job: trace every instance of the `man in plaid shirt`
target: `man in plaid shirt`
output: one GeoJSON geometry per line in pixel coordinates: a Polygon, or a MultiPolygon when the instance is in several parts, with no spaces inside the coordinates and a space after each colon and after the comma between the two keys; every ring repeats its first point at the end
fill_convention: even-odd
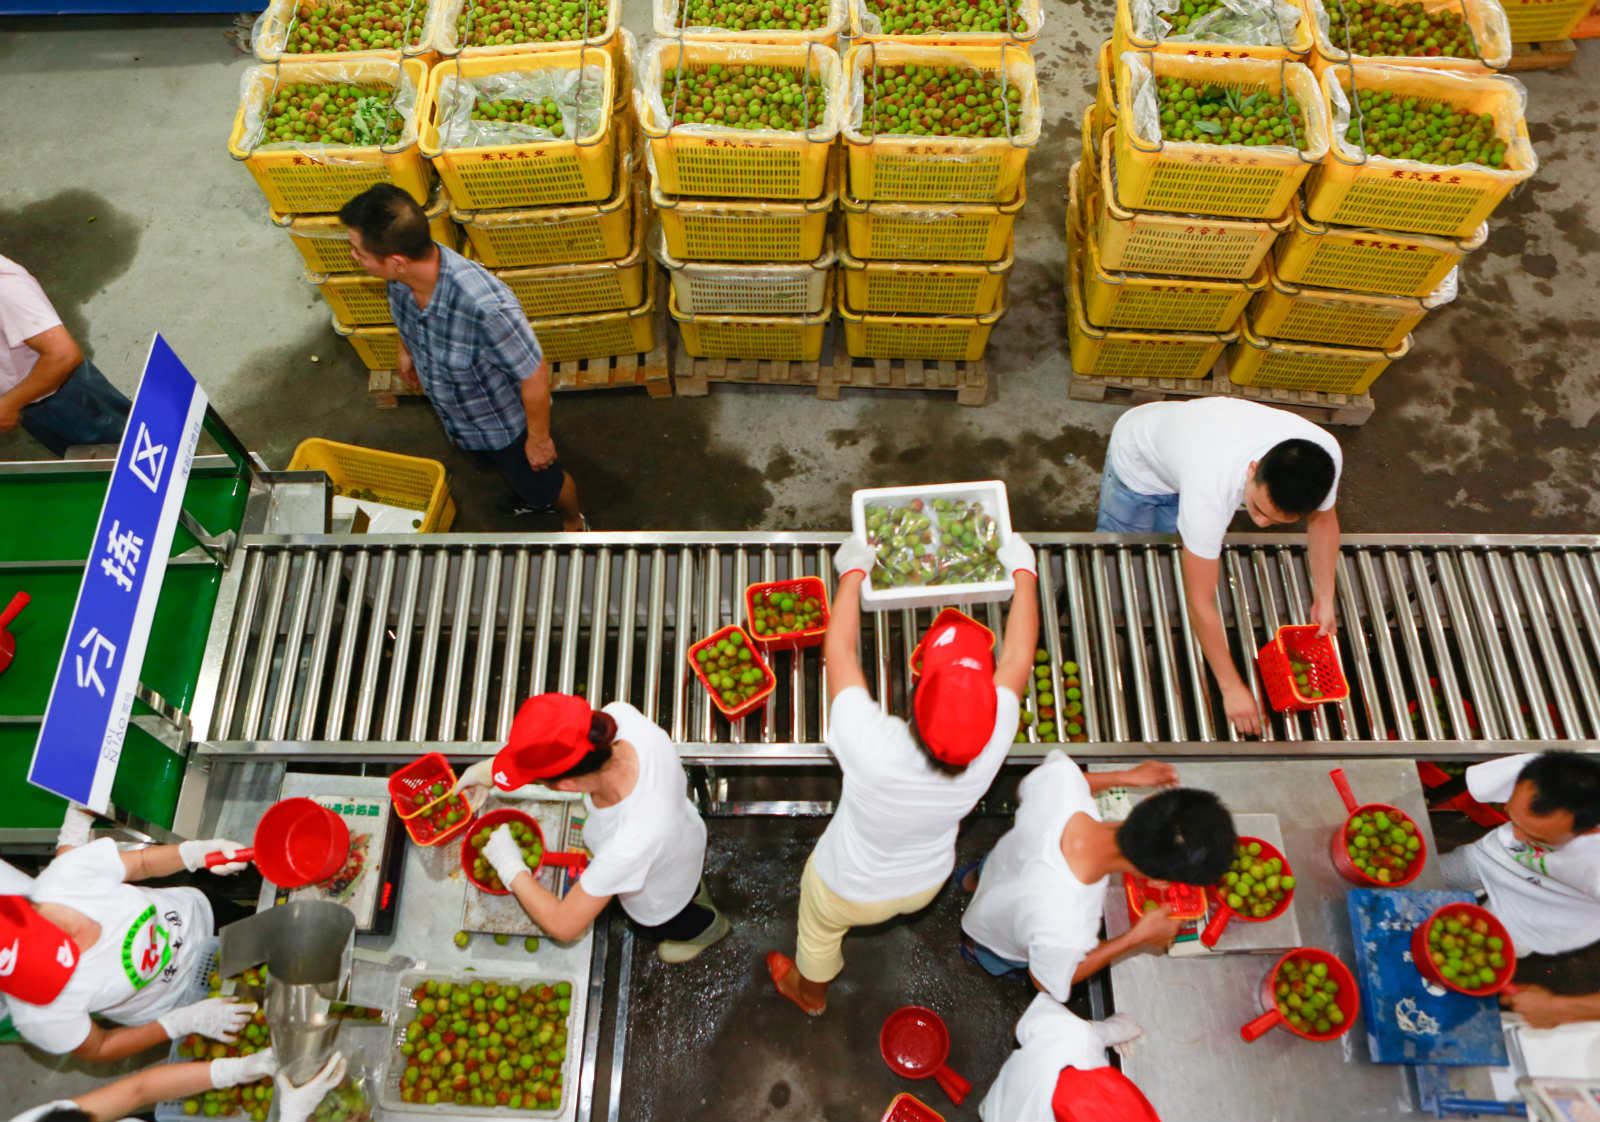
{"type": "Polygon", "coordinates": [[[433,241],[424,211],[406,192],[390,184],[378,184],[349,200],[339,214],[348,231],[353,259],[371,276],[386,280],[390,309],[400,337],[398,372],[402,379],[421,386],[452,442],[494,465],[510,485],[515,495],[507,510],[514,514],[553,509],[561,515],[563,531],[587,530],[573,479],[562,469],[549,429],[550,408],[549,367],[522,308],[510,289],[482,266],[433,241]]]}

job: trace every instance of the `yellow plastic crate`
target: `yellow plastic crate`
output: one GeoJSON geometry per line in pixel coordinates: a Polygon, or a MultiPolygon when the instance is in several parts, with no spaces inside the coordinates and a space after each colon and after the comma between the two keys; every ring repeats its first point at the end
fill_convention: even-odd
{"type": "Polygon", "coordinates": [[[630,355],[651,351],[656,345],[655,330],[655,272],[653,263],[646,258],[645,300],[635,308],[582,315],[529,319],[545,358],[551,362],[630,355]]]}
{"type": "Polygon", "coordinates": [[[1240,280],[1255,276],[1274,243],[1291,222],[1289,218],[1261,221],[1128,210],[1119,204],[1109,129],[1100,148],[1100,163],[1096,174],[1083,176],[1091,186],[1084,203],[1086,227],[1094,232],[1102,264],[1109,270],[1240,280]]]}
{"type": "Polygon", "coordinates": [[[1298,286],[1269,274],[1269,287],[1255,298],[1249,311],[1252,329],[1262,337],[1389,351],[1399,346],[1427,313],[1454,298],[1456,284],[1453,278],[1438,291],[1424,298],[1351,292],[1298,286]]]}
{"type": "Polygon", "coordinates": [[[825,327],[832,316],[832,306],[826,306],[819,312],[811,315],[767,316],[693,315],[679,310],[674,291],[669,290],[669,313],[677,324],[684,353],[692,358],[723,358],[814,362],[820,358],[825,327]]]}
{"type": "MultiPolygon", "coordinates": [[[[613,192],[615,134],[611,119],[614,73],[608,51],[583,47],[520,55],[461,59],[433,68],[418,112],[420,151],[428,158],[456,204],[465,210],[499,209],[607,199],[613,192]],[[445,147],[439,130],[449,103],[457,105],[464,84],[494,75],[531,73],[541,70],[576,72],[581,76],[597,72],[601,101],[598,130],[581,137],[505,145],[469,147],[445,147]]],[[[589,96],[596,90],[591,82],[589,96]]]]}
{"type": "Polygon", "coordinates": [[[782,262],[812,261],[820,254],[830,215],[837,200],[841,158],[836,151],[830,163],[825,191],[819,199],[800,202],[728,199],[701,199],[690,196],[668,196],[652,181],[651,201],[665,239],[667,252],[679,260],[782,262]]]}
{"type": "Polygon", "coordinates": [[[999,262],[973,264],[946,262],[875,261],[855,258],[846,252],[840,253],[839,266],[842,289],[841,302],[864,313],[982,316],[999,309],[1014,260],[1011,247],[999,262]]]}
{"type": "Polygon", "coordinates": [[[825,241],[822,253],[814,261],[795,263],[737,263],[685,262],[668,253],[659,228],[651,234],[651,252],[668,274],[675,306],[683,315],[815,315],[826,305],[837,257],[831,237],[825,241]]]}
{"type": "Polygon", "coordinates": [[[359,326],[347,325],[334,316],[332,320],[332,327],[336,333],[347,340],[368,370],[394,370],[398,364],[399,337],[397,328],[392,324],[359,326]]]}
{"type": "Polygon", "coordinates": [[[386,281],[363,274],[323,274],[307,270],[305,280],[316,287],[336,318],[347,325],[362,326],[392,324],[392,318],[387,298],[386,281]]]}
{"type": "Polygon", "coordinates": [[[1254,331],[1248,315],[1241,320],[1241,337],[1230,347],[1225,361],[1230,381],[1240,385],[1355,395],[1364,393],[1391,363],[1410,352],[1411,338],[1406,336],[1399,346],[1388,350],[1331,346],[1264,338],[1254,331]]]}
{"type": "Polygon", "coordinates": [[[697,41],[792,45],[811,42],[834,47],[847,25],[846,0],[828,0],[828,16],[822,27],[810,29],[751,28],[740,30],[713,27],[684,25],[684,0],[653,0],[653,28],[658,39],[677,38],[697,41]]]}
{"type": "Polygon", "coordinates": [[[1547,42],[1569,38],[1591,9],[1592,0],[1501,0],[1508,22],[1513,43],[1547,42]]]}
{"type": "Polygon", "coordinates": [[[1313,35],[1309,19],[1303,8],[1293,30],[1284,41],[1270,44],[1251,44],[1168,41],[1163,38],[1146,39],[1134,27],[1130,0],[1117,0],[1114,20],[1113,45],[1118,56],[1129,50],[1164,53],[1189,57],[1263,60],[1276,62],[1284,60],[1303,61],[1313,48],[1313,35]]]}
{"type": "Polygon", "coordinates": [[[954,203],[917,205],[888,202],[862,202],[843,190],[840,197],[848,252],[856,258],[962,262],[989,262],[1001,260],[1011,245],[1016,215],[1026,201],[1025,181],[1019,183],[1017,196],[1008,203],[954,203]]]}
{"type": "Polygon", "coordinates": [[[336,442],[319,438],[309,438],[295,447],[287,471],[321,470],[341,492],[360,490],[373,492],[379,502],[423,512],[419,533],[447,532],[455,518],[455,506],[447,488],[445,467],[440,461],[336,442]]]}
{"type": "Polygon", "coordinates": [[[1469,253],[1481,247],[1488,237],[1487,223],[1481,225],[1471,239],[1464,241],[1389,231],[1324,225],[1307,219],[1297,199],[1290,215],[1291,225],[1274,247],[1274,270],[1279,277],[1293,284],[1358,291],[1419,296],[1433,292],[1456,265],[1469,253]]]}
{"type": "Polygon", "coordinates": [[[695,42],[668,39],[654,41],[645,52],[634,96],[639,125],[649,141],[654,181],[665,194],[725,198],[814,199],[824,192],[830,148],[839,131],[840,69],[838,53],[822,45],[769,45],[695,42]],[[672,107],[662,104],[660,93],[663,76],[681,65],[686,71],[701,71],[713,64],[770,66],[808,75],[812,91],[823,100],[820,119],[802,131],[748,130],[697,124],[677,124],[666,118],[672,107]]]}
{"type": "Polygon", "coordinates": [[[272,209],[291,213],[336,212],[352,197],[378,183],[390,182],[409,193],[421,205],[429,199],[432,172],[418,149],[414,109],[403,113],[406,128],[399,142],[391,147],[348,145],[329,146],[335,157],[327,160],[295,148],[257,148],[254,138],[245,136],[247,112],[258,114],[279,84],[307,82],[398,86],[402,103],[420,97],[428,68],[419,60],[360,59],[318,62],[284,62],[249,69],[228,144],[229,153],[244,164],[259,185],[272,209]]]}
{"type": "Polygon", "coordinates": [[[976,47],[997,47],[1006,43],[1030,44],[1037,39],[1044,20],[1040,0],[1013,0],[1013,9],[1017,23],[1013,30],[1005,31],[960,32],[939,30],[916,34],[883,32],[879,18],[867,10],[864,0],[847,0],[850,6],[851,37],[854,42],[863,43],[878,41],[961,48],[976,47]]]}
{"type": "Polygon", "coordinates": [[[977,316],[936,316],[868,313],[854,311],[841,298],[839,309],[844,330],[845,350],[853,358],[876,359],[914,359],[956,361],[977,361],[983,357],[993,326],[1007,312],[1004,303],[994,311],[977,316]]]}
{"type": "MultiPolygon", "coordinates": [[[[1512,52],[1512,40],[1507,21],[1507,11],[1498,0],[1418,0],[1428,12],[1449,11],[1463,13],[1480,58],[1408,56],[1352,56],[1355,63],[1375,63],[1472,74],[1487,74],[1504,67],[1512,52]]],[[[1334,44],[1328,34],[1327,9],[1336,5],[1336,0],[1297,0],[1306,11],[1313,32],[1314,49],[1309,61],[1318,76],[1331,66],[1348,64],[1353,59],[1342,44],[1334,44]]]]}
{"type": "Polygon", "coordinates": [[[1091,109],[1087,111],[1091,116],[1085,127],[1085,132],[1096,142],[1103,132],[1114,125],[1118,113],[1115,89],[1115,60],[1117,56],[1113,51],[1112,42],[1107,39],[1097,54],[1097,76],[1096,97],[1091,109]]]}
{"type": "Polygon", "coordinates": [[[350,51],[290,53],[285,50],[291,34],[299,28],[298,0],[270,0],[252,27],[251,46],[255,57],[264,62],[291,61],[344,61],[352,59],[382,59],[396,61],[403,57],[420,56],[429,61],[433,5],[426,0],[416,0],[401,11],[401,20],[409,19],[412,25],[407,30],[404,47],[350,51]]]}
{"type": "Polygon", "coordinates": [[[630,309],[643,303],[647,271],[647,256],[645,252],[643,208],[635,208],[634,245],[628,256],[618,260],[584,264],[513,268],[493,270],[494,274],[511,288],[530,320],[630,309]]]}
{"type": "Polygon", "coordinates": [[[1023,179],[1028,150],[1039,142],[1041,114],[1034,62],[1026,50],[1018,46],[974,47],[956,51],[886,40],[852,47],[844,62],[845,79],[836,100],[850,100],[841,130],[849,163],[849,192],[863,201],[944,202],[999,202],[1016,197],[1023,179]],[[996,138],[929,137],[902,135],[867,136],[860,130],[875,67],[907,64],[972,68],[992,78],[1003,73],[1006,82],[1021,89],[1020,120],[1010,123],[1011,136],[996,138]]]}
{"type": "MultiPolygon", "coordinates": [[[[332,274],[362,271],[351,255],[347,228],[338,219],[337,214],[295,214],[269,209],[268,218],[274,225],[283,228],[311,271],[332,274]]],[[[432,198],[425,211],[433,240],[452,249],[459,249],[459,229],[449,216],[451,200],[442,187],[436,185],[432,198]]]]}
{"type": "Polygon", "coordinates": [[[1192,277],[1166,277],[1108,271],[1101,262],[1094,236],[1085,237],[1082,283],[1085,314],[1090,323],[1102,327],[1210,332],[1227,331],[1237,320],[1252,296],[1266,288],[1267,268],[1265,264],[1249,280],[1222,280],[1192,277]]]}
{"type": "MultiPolygon", "coordinates": [[[[1272,220],[1284,216],[1297,189],[1310,171],[1327,153],[1329,128],[1326,108],[1310,69],[1300,64],[1249,59],[1219,60],[1155,53],[1142,55],[1136,65],[1157,77],[1200,79],[1228,88],[1267,89],[1274,97],[1286,86],[1304,110],[1307,147],[1300,151],[1274,147],[1263,148],[1169,141],[1140,134],[1132,111],[1120,111],[1115,128],[1115,156],[1119,198],[1123,205],[1134,209],[1272,220]]],[[[1116,79],[1118,104],[1126,108],[1133,104],[1131,56],[1118,56],[1116,79]]]]}
{"type": "Polygon", "coordinates": [[[584,0],[598,19],[591,19],[592,33],[583,39],[461,47],[456,26],[463,4],[473,0],[432,0],[433,15],[431,25],[430,48],[444,59],[469,59],[495,56],[536,54],[545,51],[583,46],[604,48],[611,52],[615,61],[619,61],[622,47],[619,29],[621,0],[584,0]]]}
{"type": "Polygon", "coordinates": [[[1529,140],[1522,107],[1523,88],[1513,80],[1496,76],[1476,77],[1390,66],[1354,65],[1327,69],[1322,76],[1322,89],[1336,117],[1350,115],[1348,90],[1352,72],[1358,87],[1447,102],[1468,112],[1493,116],[1498,137],[1506,142],[1506,167],[1499,169],[1463,165],[1444,167],[1369,155],[1343,141],[1343,128],[1337,128],[1325,163],[1311,174],[1306,185],[1305,213],[1316,222],[1466,238],[1478,229],[1510,191],[1537,170],[1538,162],[1529,140]]]}
{"type": "Polygon", "coordinates": [[[633,244],[632,220],[635,209],[642,204],[630,175],[631,164],[624,150],[619,146],[612,198],[602,202],[550,207],[468,212],[452,208],[452,214],[481,263],[490,268],[500,268],[579,263],[619,259],[629,255],[633,244]]]}

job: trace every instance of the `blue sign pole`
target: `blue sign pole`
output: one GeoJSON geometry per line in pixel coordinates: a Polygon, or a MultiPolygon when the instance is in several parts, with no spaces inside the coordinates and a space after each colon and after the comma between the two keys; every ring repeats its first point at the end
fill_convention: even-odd
{"type": "Polygon", "coordinates": [[[30,783],[102,813],[107,811],[173,537],[207,406],[207,397],[159,333],[154,338],[112,473],[71,623],[28,776],[30,783]]]}

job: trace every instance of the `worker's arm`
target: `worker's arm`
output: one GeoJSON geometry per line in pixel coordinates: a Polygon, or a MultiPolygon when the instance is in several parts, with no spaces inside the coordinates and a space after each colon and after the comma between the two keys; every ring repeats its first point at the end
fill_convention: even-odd
{"type": "Polygon", "coordinates": [[[526,415],[527,434],[526,453],[530,466],[535,470],[542,470],[554,462],[558,455],[549,431],[551,404],[549,381],[550,368],[548,361],[541,359],[535,371],[521,383],[521,396],[526,415]]]}
{"type": "Polygon", "coordinates": [[[1145,946],[1155,947],[1163,950],[1171,944],[1181,926],[1181,922],[1172,918],[1169,909],[1164,906],[1143,915],[1129,930],[1114,938],[1103,941],[1082,959],[1073,975],[1073,982],[1077,983],[1097,972],[1123,956],[1145,946]]]}
{"type": "Polygon", "coordinates": [[[416,372],[413,359],[404,343],[403,339],[396,335],[397,350],[396,373],[405,383],[413,388],[420,388],[420,380],[416,372]]]}
{"type": "Polygon", "coordinates": [[[170,876],[187,868],[177,844],[120,851],[120,855],[125,869],[125,879],[128,883],[170,876]]]}
{"type": "Polygon", "coordinates": [[[851,569],[840,576],[832,604],[823,644],[823,658],[827,679],[827,701],[829,705],[845,689],[858,686],[866,688],[867,681],[859,660],[860,588],[866,573],[861,569],[851,569]]]}
{"type": "Polygon", "coordinates": [[[1033,674],[1034,654],[1038,644],[1039,618],[1038,580],[1036,574],[1023,569],[1014,571],[1015,590],[1004,629],[1001,650],[994,677],[996,684],[1009,690],[1020,699],[1026,697],[1029,677],[1033,674]]]}
{"type": "Polygon", "coordinates": [[[1541,986],[1516,986],[1509,994],[1501,994],[1502,1003],[1521,1015],[1532,1028],[1551,1028],[1565,1024],[1583,1021],[1600,1021],[1600,993],[1577,995],[1558,995],[1541,986]]]}
{"type": "Polygon", "coordinates": [[[210,1062],[190,1062],[158,1065],[132,1074],[89,1092],[75,1096],[73,1101],[96,1122],[117,1122],[159,1102],[184,1099],[213,1089],[210,1062]]]}
{"type": "Polygon", "coordinates": [[[511,891],[526,913],[552,938],[563,941],[575,940],[586,931],[611,899],[611,895],[593,896],[584,891],[581,882],[573,886],[564,898],[559,898],[535,880],[532,875],[525,871],[518,874],[511,883],[511,891]]]}
{"type": "Polygon", "coordinates": [[[1150,788],[1169,788],[1179,786],[1178,771],[1170,764],[1159,761],[1147,761],[1131,769],[1115,771],[1097,771],[1085,773],[1091,794],[1117,787],[1150,788]]]}
{"type": "Polygon", "coordinates": [[[22,381],[0,396],[0,432],[9,431],[19,426],[22,408],[56,391],[83,361],[82,352],[66,328],[59,324],[27,339],[23,342],[39,356],[30,372],[22,381]]]}
{"type": "Polygon", "coordinates": [[[1253,694],[1235,666],[1216,601],[1220,567],[1218,559],[1203,559],[1185,547],[1182,553],[1182,571],[1191,626],[1221,691],[1227,717],[1242,734],[1260,735],[1261,717],[1253,694]]]}
{"type": "Polygon", "coordinates": [[[1324,511],[1313,511],[1307,518],[1308,556],[1311,573],[1313,595],[1310,622],[1318,626],[1320,635],[1332,634],[1336,627],[1336,589],[1340,531],[1335,507],[1324,511]]]}
{"type": "Polygon", "coordinates": [[[92,1023],[88,1037],[70,1054],[75,1058],[88,1063],[106,1063],[120,1060],[156,1046],[166,1044],[170,1038],[165,1028],[157,1020],[146,1024],[135,1026],[121,1026],[109,1029],[92,1023]]]}

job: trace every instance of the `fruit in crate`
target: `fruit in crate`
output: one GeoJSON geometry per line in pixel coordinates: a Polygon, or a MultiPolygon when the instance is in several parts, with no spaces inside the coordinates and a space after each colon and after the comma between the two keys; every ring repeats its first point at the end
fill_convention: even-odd
{"type": "Polygon", "coordinates": [[[340,84],[293,83],[279,86],[267,107],[261,144],[287,142],[361,145],[365,146],[389,144],[399,139],[404,129],[404,119],[394,103],[395,90],[387,87],[340,84]]]}
{"type": "Polygon", "coordinates": [[[730,632],[715,643],[695,651],[696,662],[701,673],[727,709],[736,709],[760,693],[766,686],[766,676],[753,650],[739,632],[730,632]]]}
{"type": "Polygon", "coordinates": [[[402,1033],[398,1050],[403,1061],[399,1076],[401,1098],[406,1103],[552,1111],[561,1107],[572,991],[569,982],[517,984],[487,980],[464,982],[429,980],[416,985],[409,994],[417,1012],[402,1033]]]}
{"type": "Polygon", "coordinates": [[[1324,691],[1312,679],[1313,664],[1290,655],[1289,666],[1297,691],[1305,698],[1318,699],[1324,697],[1324,691]]]}
{"type": "Polygon", "coordinates": [[[685,124],[706,124],[735,129],[771,129],[796,132],[819,124],[825,112],[825,98],[818,78],[801,71],[768,66],[712,64],[702,71],[671,68],[663,76],[660,89],[663,105],[673,121],[685,124]]]}
{"type": "MultiPolygon", "coordinates": [[[[474,832],[469,838],[468,845],[472,852],[473,875],[477,881],[495,890],[505,890],[508,886],[502,883],[495,869],[481,852],[494,832],[494,828],[485,828],[474,832]]],[[[513,820],[507,824],[523,855],[523,862],[530,874],[537,869],[542,859],[543,851],[542,841],[536,831],[525,822],[513,820]]]]}
{"type": "Polygon", "coordinates": [[[1351,860],[1368,877],[1381,883],[1391,883],[1404,879],[1412,863],[1420,857],[1422,842],[1417,833],[1415,824],[1407,818],[1396,819],[1385,811],[1362,811],[1352,816],[1345,827],[1345,845],[1351,860]]]}
{"type": "Polygon", "coordinates": [[[1295,886],[1295,878],[1284,871],[1284,863],[1280,858],[1266,856],[1260,841],[1241,841],[1236,843],[1235,853],[1229,869],[1216,887],[1217,894],[1234,912],[1257,919],[1265,918],[1287,898],[1295,886]]]}
{"type": "Polygon", "coordinates": [[[1471,30],[1461,10],[1452,6],[1429,11],[1422,3],[1385,3],[1368,0],[1324,0],[1329,21],[1328,38],[1331,45],[1361,56],[1457,57],[1479,58],[1471,30]]]}
{"type": "Polygon", "coordinates": [[[1344,1022],[1344,1016],[1339,1006],[1340,982],[1330,975],[1327,963],[1306,958],[1292,958],[1279,966],[1274,983],[1274,996],[1278,1012],[1293,1027],[1307,1034],[1324,1035],[1337,1031],[1344,1022]]]}
{"type": "Polygon", "coordinates": [[[1020,35],[1031,30],[1021,10],[1021,0],[897,0],[893,3],[882,0],[866,0],[866,11],[880,20],[883,34],[915,35],[933,32],[1009,32],[1020,35]]]}
{"type": "Polygon", "coordinates": [[[443,779],[439,779],[417,789],[406,798],[405,813],[414,814],[430,804],[444,797],[450,790],[450,784],[443,779]]]}
{"type": "Polygon", "coordinates": [[[1163,77],[1158,80],[1157,94],[1162,136],[1168,140],[1241,146],[1283,145],[1304,149],[1308,142],[1302,110],[1294,96],[1262,87],[1247,89],[1185,78],[1163,77]]]}
{"type": "Polygon", "coordinates": [[[769,0],[754,5],[740,0],[686,0],[675,15],[675,25],[733,30],[815,30],[826,26],[830,15],[828,4],[822,0],[769,0]]]}
{"type": "Polygon", "coordinates": [[[757,636],[781,636],[812,630],[822,626],[824,621],[824,607],[819,598],[802,594],[793,590],[765,590],[752,598],[753,619],[752,626],[757,636]]]}
{"type": "Polygon", "coordinates": [[[1168,35],[1182,34],[1188,31],[1191,23],[1212,12],[1225,6],[1221,0],[1183,0],[1176,11],[1161,14],[1169,25],[1168,35]]]}
{"type": "Polygon", "coordinates": [[[1357,104],[1345,133],[1345,142],[1370,154],[1443,166],[1471,163],[1497,168],[1504,166],[1505,144],[1497,135],[1492,115],[1467,113],[1446,102],[1400,95],[1384,91],[1357,89],[1357,104]]]}
{"type": "Polygon", "coordinates": [[[464,797],[458,795],[441,803],[420,819],[412,819],[412,825],[420,841],[426,842],[449,831],[471,816],[472,812],[464,797]]]}
{"type": "Polygon", "coordinates": [[[1507,967],[1505,940],[1493,933],[1488,920],[1467,910],[1446,912],[1431,921],[1427,934],[1428,954],[1439,974],[1449,981],[1468,989],[1481,989],[1494,985],[1507,967]]]}
{"type": "Polygon", "coordinates": [[[606,7],[597,0],[484,0],[463,0],[455,23],[459,47],[490,46],[534,42],[562,42],[593,38],[601,33],[607,20],[606,7]]]}
{"type": "Polygon", "coordinates": [[[1038,709],[1030,708],[1026,700],[1019,714],[1019,723],[1015,742],[1028,741],[1027,727],[1036,723],[1038,742],[1055,743],[1064,741],[1081,742],[1087,739],[1083,726],[1083,710],[1078,663],[1068,660],[1059,665],[1063,697],[1057,698],[1052,689],[1052,663],[1048,650],[1036,649],[1033,676],[1032,704],[1038,709]]]}
{"type": "Polygon", "coordinates": [[[416,0],[300,0],[292,17],[293,23],[284,48],[288,54],[322,53],[386,49],[395,50],[421,42],[426,4],[416,0]]]}
{"type": "Polygon", "coordinates": [[[949,585],[998,581],[1005,577],[1004,567],[995,556],[999,546],[999,527],[979,501],[936,499],[929,503],[917,498],[900,507],[878,502],[865,504],[866,541],[876,550],[876,562],[870,578],[875,589],[925,585],[949,585]]]}
{"type": "Polygon", "coordinates": [[[879,65],[864,80],[865,107],[862,134],[872,137],[880,134],[967,137],[1004,137],[1021,133],[1022,94],[1017,85],[970,68],[906,64],[902,66],[879,65]]]}
{"type": "Polygon", "coordinates": [[[563,137],[565,130],[561,108],[555,100],[548,97],[536,100],[525,100],[510,98],[492,100],[479,97],[475,102],[471,112],[471,119],[479,121],[489,121],[521,124],[544,130],[557,137],[563,137]]]}

